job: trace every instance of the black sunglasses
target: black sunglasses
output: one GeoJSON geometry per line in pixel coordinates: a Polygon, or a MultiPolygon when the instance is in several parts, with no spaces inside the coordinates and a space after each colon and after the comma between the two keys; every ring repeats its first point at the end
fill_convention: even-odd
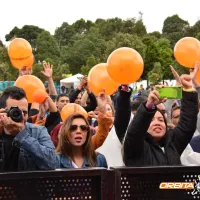
{"type": "Polygon", "coordinates": [[[74,131],[78,129],[79,126],[81,130],[84,131],[88,131],[89,130],[89,126],[85,125],[71,125],[70,127],[70,131],[74,131]]]}

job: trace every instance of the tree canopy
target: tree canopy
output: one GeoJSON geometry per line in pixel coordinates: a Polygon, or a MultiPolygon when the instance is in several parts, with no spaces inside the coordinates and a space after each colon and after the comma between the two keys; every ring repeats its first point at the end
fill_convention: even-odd
{"type": "MultiPolygon", "coordinates": [[[[55,27],[55,32],[53,36],[46,30],[37,26],[31,25],[25,25],[21,28],[15,27],[7,34],[5,35],[6,41],[10,41],[15,37],[20,37],[29,41],[32,47],[35,58],[35,63],[33,67],[34,74],[42,78],[40,72],[42,69],[42,60],[50,61],[54,65],[55,79],[59,80],[67,74],[71,74],[80,73],[87,74],[93,66],[101,62],[106,62],[108,57],[111,52],[120,47],[129,47],[133,48],[139,52],[143,58],[144,62],[144,72],[141,78],[154,80],[155,78],[159,79],[169,79],[173,78],[170,70],[169,65],[174,65],[175,69],[181,74],[187,70],[176,62],[173,56],[173,48],[177,41],[183,37],[188,36],[195,37],[200,40],[200,20],[193,25],[190,25],[186,19],[182,19],[177,15],[170,16],[165,19],[163,23],[162,32],[155,31],[148,34],[142,18],[142,13],[140,13],[140,17],[137,19],[133,17],[125,20],[117,17],[116,18],[104,19],[99,18],[94,22],[82,18],[71,24],[65,21],[64,21],[60,27],[55,27]],[[156,72],[159,72],[159,76],[156,78],[156,72]]],[[[16,69],[11,66],[7,53],[7,49],[0,40],[0,80],[15,80],[18,73],[16,69]]]]}

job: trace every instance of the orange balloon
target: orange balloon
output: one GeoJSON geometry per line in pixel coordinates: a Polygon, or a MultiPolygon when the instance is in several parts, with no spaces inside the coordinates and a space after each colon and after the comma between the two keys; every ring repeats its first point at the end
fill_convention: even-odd
{"type": "Polygon", "coordinates": [[[129,84],[134,82],[138,80],[141,76],[143,72],[144,68],[144,63],[142,58],[140,54],[135,50],[131,48],[126,47],[122,47],[122,48],[117,49],[110,54],[107,61],[108,64],[107,69],[109,76],[115,81],[121,84],[129,84]]]}
{"type": "Polygon", "coordinates": [[[31,75],[25,75],[20,77],[16,80],[14,85],[21,88],[26,92],[26,96],[28,100],[29,103],[33,103],[33,94],[36,90],[40,89],[46,92],[45,87],[41,80],[35,76],[31,75]]]}
{"type": "Polygon", "coordinates": [[[70,104],[65,105],[62,109],[60,113],[62,120],[63,121],[65,121],[70,115],[75,114],[79,114],[83,115],[86,119],[88,118],[88,114],[85,109],[81,106],[77,104],[73,103],[68,103],[70,104]]]}
{"type": "Polygon", "coordinates": [[[8,53],[10,58],[15,59],[22,59],[30,57],[32,54],[32,49],[30,43],[26,40],[22,38],[17,38],[13,39],[10,43],[8,47],[8,53]]]}
{"type": "Polygon", "coordinates": [[[174,55],[178,63],[186,67],[190,68],[194,68],[196,61],[200,61],[200,42],[196,38],[190,37],[187,37],[180,39],[176,44],[174,48],[174,55]]]}
{"type": "Polygon", "coordinates": [[[33,94],[32,97],[33,102],[40,103],[40,104],[44,102],[45,101],[47,97],[47,93],[43,90],[41,89],[36,90],[33,94]]]}
{"type": "Polygon", "coordinates": [[[92,92],[97,95],[105,89],[105,91],[106,95],[110,95],[114,93],[117,89],[119,85],[119,84],[112,80],[108,74],[107,69],[107,63],[101,63],[99,64],[98,64],[91,69],[88,75],[88,85],[92,92]]]}
{"type": "Polygon", "coordinates": [[[11,58],[10,60],[12,64],[15,68],[20,69],[25,66],[27,67],[31,67],[33,65],[34,61],[34,57],[32,54],[30,57],[23,59],[13,59],[11,58]]]}

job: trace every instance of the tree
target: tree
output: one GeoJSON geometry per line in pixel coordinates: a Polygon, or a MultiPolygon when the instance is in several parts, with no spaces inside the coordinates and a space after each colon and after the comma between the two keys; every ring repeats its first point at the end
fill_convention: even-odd
{"type": "Polygon", "coordinates": [[[0,76],[2,81],[9,80],[16,80],[16,79],[18,75],[18,70],[11,65],[8,55],[7,50],[4,46],[2,47],[0,47],[0,76]]]}
{"type": "Polygon", "coordinates": [[[107,45],[105,52],[105,62],[110,54],[111,53],[118,48],[123,47],[128,47],[133,48],[140,53],[143,58],[145,58],[145,46],[142,41],[138,36],[134,35],[119,33],[115,35],[115,36],[112,40],[108,41],[106,47],[107,45]]]}
{"type": "Polygon", "coordinates": [[[98,25],[100,32],[100,33],[105,40],[107,41],[113,38],[114,35],[120,32],[123,26],[123,22],[122,19],[115,17],[117,18],[113,18],[109,19],[103,21],[103,19],[98,25]]]}
{"type": "Polygon", "coordinates": [[[73,38],[73,43],[67,46],[61,48],[61,59],[62,63],[64,63],[69,64],[69,68],[71,73],[74,74],[79,73],[81,72],[81,68],[82,66],[86,66],[86,63],[89,57],[93,56],[99,59],[100,63],[104,58],[104,52],[106,47],[106,43],[96,31],[98,31],[99,30],[93,28],[94,32],[90,30],[88,34],[78,35],[77,36],[73,38]]]}
{"type": "Polygon", "coordinates": [[[156,42],[155,37],[147,36],[142,39],[143,44],[147,45],[146,46],[146,48],[144,48],[145,52],[144,63],[145,67],[144,65],[144,71],[142,77],[142,79],[148,79],[148,72],[152,70],[154,66],[154,63],[159,62],[158,58],[159,52],[159,50],[156,44],[156,42]]]}
{"type": "Polygon", "coordinates": [[[144,20],[140,19],[135,23],[134,32],[134,33],[141,37],[147,34],[146,28],[143,23],[143,21],[144,20]]]}
{"type": "Polygon", "coordinates": [[[148,35],[156,38],[159,39],[163,36],[162,35],[159,31],[153,31],[155,32],[148,33],[148,35]]]}
{"type": "Polygon", "coordinates": [[[3,47],[4,46],[2,41],[0,39],[0,47],[3,47]]]}
{"type": "Polygon", "coordinates": [[[122,27],[120,31],[123,33],[125,33],[134,34],[135,32],[134,27],[135,29],[136,19],[134,18],[129,18],[131,19],[124,20],[123,23],[122,27]]]}
{"type": "Polygon", "coordinates": [[[189,23],[186,21],[182,19],[177,15],[172,15],[174,16],[167,17],[164,22],[162,32],[163,32],[163,36],[170,40],[171,46],[173,48],[177,41],[183,37],[184,37],[186,29],[189,27],[189,23]]]}
{"type": "Polygon", "coordinates": [[[88,75],[88,74],[92,67],[93,67],[100,62],[99,61],[99,60],[93,56],[92,56],[88,58],[86,64],[86,66],[82,66],[81,69],[81,73],[84,75],[88,75]]]}
{"type": "Polygon", "coordinates": [[[200,20],[198,20],[193,26],[189,26],[187,27],[185,32],[185,36],[196,37],[197,35],[200,31],[200,20]]]}
{"type": "Polygon", "coordinates": [[[199,40],[200,40],[200,32],[198,33],[197,33],[195,37],[199,40]]]}
{"type": "Polygon", "coordinates": [[[74,27],[70,25],[66,22],[64,22],[61,26],[61,27],[56,28],[55,33],[55,35],[54,36],[58,43],[59,47],[68,45],[72,40],[72,38],[75,34],[76,33],[74,27]]]}
{"type": "Polygon", "coordinates": [[[159,62],[155,62],[154,65],[153,69],[152,70],[148,72],[148,76],[151,83],[154,84],[154,85],[159,83],[159,81],[163,80],[163,73],[161,65],[159,62]]]}
{"type": "Polygon", "coordinates": [[[170,47],[170,42],[169,40],[165,38],[163,38],[159,39],[156,43],[156,45],[158,49],[159,54],[158,55],[158,61],[160,62],[162,69],[163,80],[164,79],[172,79],[173,77],[171,70],[169,66],[173,64],[173,52],[171,48],[170,47]]]}
{"type": "Polygon", "coordinates": [[[36,40],[39,34],[45,30],[37,26],[31,25],[24,25],[20,30],[18,27],[14,27],[10,32],[10,33],[5,36],[6,37],[6,41],[8,41],[12,39],[13,37],[17,37],[26,39],[30,43],[32,47],[34,52],[35,52],[37,48],[36,44],[36,40]]]}
{"type": "Polygon", "coordinates": [[[96,24],[91,21],[90,20],[86,21],[82,18],[79,20],[78,20],[74,23],[72,25],[77,35],[78,34],[85,34],[89,32],[90,28],[96,26],[94,25],[96,24]]]}
{"type": "Polygon", "coordinates": [[[69,65],[67,64],[62,64],[60,61],[58,65],[54,70],[54,79],[55,81],[59,81],[63,78],[68,74],[70,74],[69,65]]]}
{"type": "Polygon", "coordinates": [[[46,58],[51,59],[55,67],[58,63],[60,55],[60,51],[57,43],[54,37],[47,31],[43,31],[41,34],[39,34],[36,41],[37,49],[35,57],[36,58],[36,62],[45,60],[46,58]]]}

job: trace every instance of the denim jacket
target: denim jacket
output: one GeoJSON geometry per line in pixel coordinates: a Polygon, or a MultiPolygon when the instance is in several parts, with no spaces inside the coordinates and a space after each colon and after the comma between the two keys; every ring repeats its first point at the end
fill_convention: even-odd
{"type": "Polygon", "coordinates": [[[46,128],[42,126],[36,126],[30,123],[26,123],[25,126],[24,130],[23,130],[17,134],[13,141],[13,145],[19,148],[20,148],[19,158],[18,165],[18,170],[21,171],[29,170],[46,169],[55,169],[56,167],[56,157],[55,148],[51,140],[46,128]]]}
{"type": "MultiPolygon", "coordinates": [[[[63,155],[62,154],[58,154],[57,157],[57,161],[58,159],[57,163],[57,165],[58,163],[57,168],[74,168],[70,159],[69,159],[63,155]]],[[[106,160],[104,156],[105,155],[99,154],[97,156],[97,167],[101,167],[108,168],[106,160]]],[[[90,166],[88,162],[84,156],[84,161],[82,167],[80,168],[89,168],[90,166]]]]}

